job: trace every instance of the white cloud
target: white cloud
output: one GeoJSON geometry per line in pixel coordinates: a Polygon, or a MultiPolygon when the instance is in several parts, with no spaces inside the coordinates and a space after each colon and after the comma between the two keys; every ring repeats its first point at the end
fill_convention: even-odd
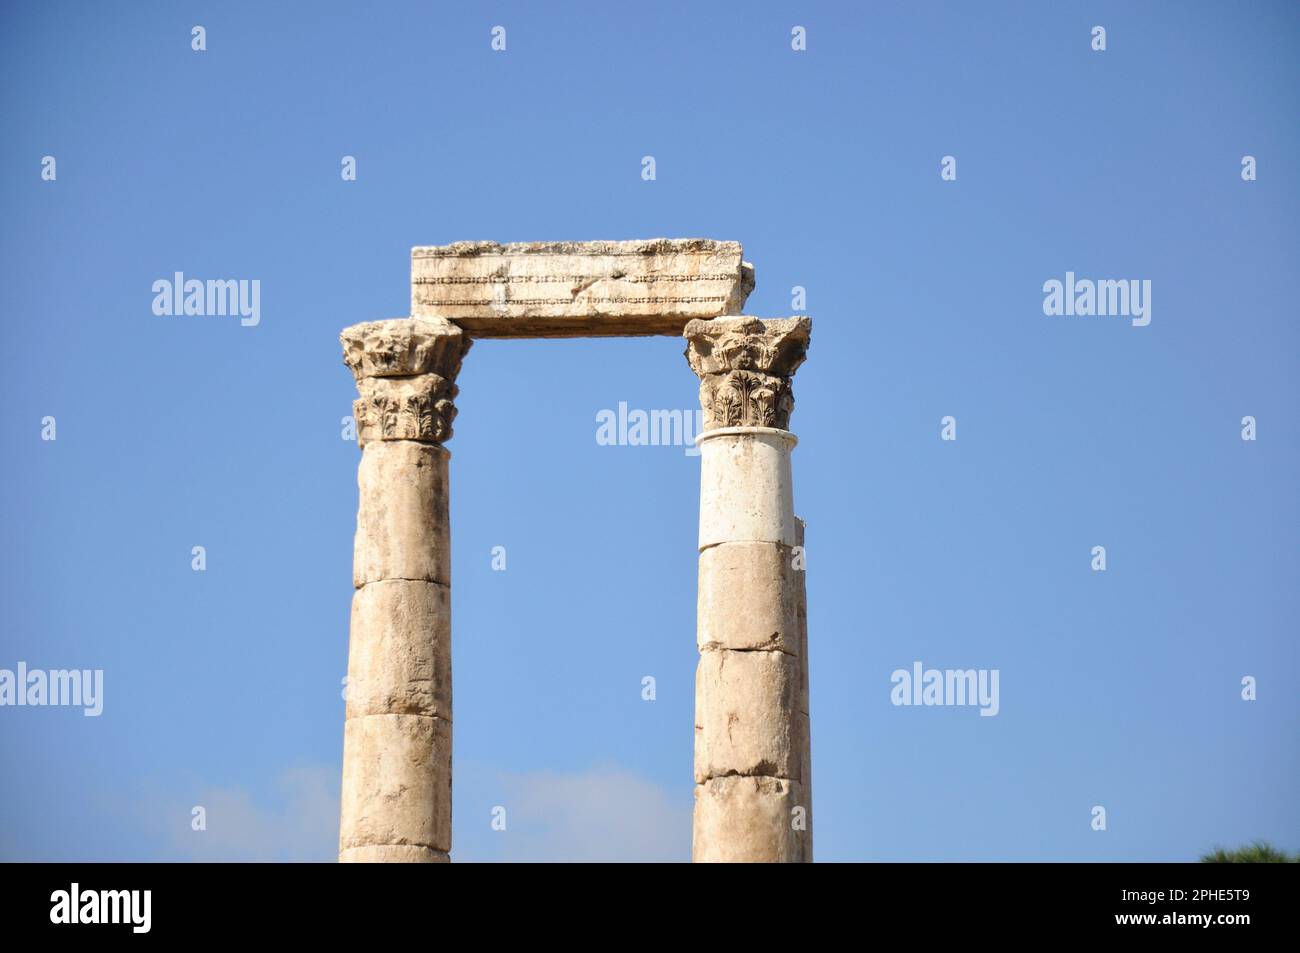
{"type": "MultiPolygon", "coordinates": [[[[513,773],[482,765],[457,762],[453,862],[537,862],[560,861],[652,862],[688,861],[690,856],[692,789],[688,783],[679,793],[612,764],[572,773],[545,771],[513,773]],[[492,808],[499,805],[506,808],[507,830],[491,830],[492,808]]],[[[192,795],[147,798],[146,828],[161,842],[155,859],[206,861],[335,861],[337,857],[340,769],[337,764],[288,768],[255,794],[245,786],[199,786],[192,795]],[[206,808],[207,830],[192,831],[190,811],[195,804],[206,808]]]]}
{"type": "Polygon", "coordinates": [[[467,765],[469,777],[453,810],[456,823],[452,861],[559,861],[652,862],[689,860],[691,833],[691,789],[675,794],[652,781],[614,766],[603,766],[579,773],[536,772],[520,774],[484,771],[467,765]],[[498,805],[506,809],[506,831],[491,830],[492,808],[498,805]]]}
{"type": "Polygon", "coordinates": [[[167,846],[181,859],[203,861],[336,861],[337,855],[340,777],[337,765],[306,765],[286,769],[272,782],[272,796],[258,801],[243,787],[202,787],[193,795],[192,804],[155,805],[154,811],[165,810],[170,821],[166,824],[167,846]],[[206,830],[191,829],[192,806],[202,806],[206,812],[206,830]]]}

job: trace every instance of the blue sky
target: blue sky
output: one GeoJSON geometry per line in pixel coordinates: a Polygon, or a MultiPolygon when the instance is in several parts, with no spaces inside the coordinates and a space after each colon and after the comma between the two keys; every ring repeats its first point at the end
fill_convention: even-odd
{"type": "MultiPolygon", "coordinates": [[[[0,293],[11,355],[3,378],[0,667],[103,669],[104,714],[89,719],[73,708],[0,707],[0,857],[7,859],[330,859],[335,855],[358,449],[339,435],[355,391],[336,338],[347,324],[407,314],[410,246],[451,242],[706,236],[741,241],[758,277],[747,314],[788,316],[793,285],[806,287],[813,345],[795,380],[795,496],[807,529],[816,852],[818,860],[1182,860],[1257,837],[1300,849],[1300,712],[1296,269],[1300,242],[1300,8],[1292,3],[994,4],[8,4],[0,18],[0,293]],[[930,667],[999,669],[1000,713],[890,705],[890,673],[919,660],[930,667]],[[154,315],[152,283],[174,274],[261,281],[261,321],[154,315]],[[1043,282],[1066,275],[1152,281],[1152,321],[1044,315],[1043,282]],[[190,830],[191,806],[207,807],[208,830],[190,830]],[[1258,181],[1242,181],[1241,156],[1256,156],[1258,181]],[[807,27],[807,51],[790,50],[792,26],[807,27]],[[942,156],[957,158],[957,181],[940,181],[942,156]],[[492,26],[506,26],[507,51],[490,50],[492,26]],[[357,181],[341,180],[342,156],[357,157],[357,181]],[[939,439],[943,416],[957,418],[957,441],[939,439]],[[207,28],[207,51],[190,49],[193,25],[207,28]],[[207,571],[191,571],[193,546],[207,547],[207,571]],[[1090,49],[1092,26],[1107,28],[1107,50],[1090,49]],[[1258,440],[1240,439],[1244,415],[1257,418],[1258,440]],[[1090,570],[1095,545],[1107,547],[1107,571],[1090,570]],[[1258,700],[1240,699],[1245,675],[1257,678],[1258,700]],[[1092,830],[1092,806],[1106,807],[1107,830],[1092,830]],[[41,440],[43,417],[56,417],[57,440],[41,440]]],[[[604,408],[695,408],[698,388],[677,339],[478,341],[462,369],[452,467],[455,758],[454,859],[686,859],[689,855],[699,459],[675,447],[598,446],[595,416],[604,408]],[[493,806],[508,807],[508,831],[490,830],[493,806]],[[642,676],[657,678],[657,700],[641,700],[642,676]]]]}

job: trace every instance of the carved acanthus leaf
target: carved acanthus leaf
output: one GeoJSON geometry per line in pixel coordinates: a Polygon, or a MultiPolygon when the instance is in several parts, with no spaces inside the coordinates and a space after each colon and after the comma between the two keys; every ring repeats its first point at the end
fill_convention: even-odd
{"type": "Polygon", "coordinates": [[[374,440],[412,440],[426,442],[443,443],[453,435],[453,422],[457,412],[453,402],[458,390],[454,384],[438,375],[426,374],[407,378],[365,378],[357,384],[361,395],[353,404],[359,446],[374,440]]]}
{"type": "Polygon", "coordinates": [[[453,402],[458,391],[453,380],[472,341],[459,327],[445,320],[416,318],[368,322],[345,329],[341,335],[345,361],[355,375],[360,396],[353,404],[359,445],[376,440],[413,440],[440,444],[451,438],[456,409],[453,402]]]}
{"type": "Polygon", "coordinates": [[[345,361],[358,381],[366,378],[411,376],[430,372],[453,381],[457,375],[464,356],[471,344],[471,339],[457,326],[443,319],[404,318],[362,323],[345,329],[340,335],[345,361]]]}
{"type": "Polygon", "coordinates": [[[701,403],[705,416],[704,429],[747,426],[787,429],[794,404],[791,378],[805,358],[811,327],[809,318],[767,319],[742,317],[691,321],[683,332],[688,342],[686,355],[691,368],[701,379],[701,403]]]}

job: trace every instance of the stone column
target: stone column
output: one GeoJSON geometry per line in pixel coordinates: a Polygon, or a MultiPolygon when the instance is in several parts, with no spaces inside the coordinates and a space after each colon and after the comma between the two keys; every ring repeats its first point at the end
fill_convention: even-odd
{"type": "Polygon", "coordinates": [[[701,455],[701,502],[699,539],[698,644],[700,659],[696,674],[694,861],[800,862],[812,860],[806,641],[801,522],[794,516],[790,456],[797,439],[787,428],[793,404],[790,379],[805,357],[811,326],[808,318],[773,320],[724,318],[692,321],[685,328],[688,362],[700,379],[705,428],[697,440],[701,455]]]}
{"type": "Polygon", "coordinates": [[[355,375],[360,396],[354,406],[358,442],[363,451],[358,476],[360,496],[355,543],[340,824],[340,862],[448,862],[451,843],[451,781],[450,562],[448,499],[448,451],[441,445],[452,436],[456,376],[470,341],[457,326],[440,319],[398,319],[357,324],[341,333],[345,362],[355,375]]]}

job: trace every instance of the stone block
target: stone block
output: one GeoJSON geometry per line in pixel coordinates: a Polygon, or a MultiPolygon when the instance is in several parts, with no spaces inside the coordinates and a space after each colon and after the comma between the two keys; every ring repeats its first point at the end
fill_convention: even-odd
{"type": "Polygon", "coordinates": [[[799,611],[803,572],[793,568],[794,554],[791,548],[778,543],[758,542],[740,542],[715,545],[700,552],[697,612],[697,639],[700,650],[721,649],[781,651],[798,657],[802,651],[799,611]]]}
{"type": "Polygon", "coordinates": [[[793,494],[790,456],[796,440],[792,433],[774,429],[707,430],[697,441],[701,454],[701,498],[699,540],[700,549],[726,542],[770,542],[793,546],[797,538],[797,522],[793,514],[793,494]]]}
{"type": "Polygon", "coordinates": [[[766,777],[721,777],[696,786],[695,794],[693,837],[693,862],[712,862],[784,863],[811,861],[811,833],[796,829],[796,808],[805,807],[800,783],[789,779],[766,777]]]}
{"type": "Polygon", "coordinates": [[[415,714],[452,720],[450,592],[444,585],[422,581],[388,580],[368,583],[354,593],[351,618],[347,694],[348,717],[373,714],[415,714]]]}
{"type": "Polygon", "coordinates": [[[781,652],[719,650],[702,652],[697,668],[696,689],[696,723],[698,727],[695,766],[695,782],[730,775],[761,775],[800,780],[807,722],[800,709],[800,660],[781,652]]]}
{"type": "Polygon", "coordinates": [[[358,472],[360,496],[354,548],[354,586],[359,587],[371,582],[389,579],[423,580],[450,585],[450,549],[448,505],[448,451],[437,445],[404,441],[378,441],[365,446],[358,472]]]}
{"type": "Polygon", "coordinates": [[[350,717],[345,722],[340,831],[340,853],[350,848],[397,845],[423,847],[448,854],[451,846],[451,727],[440,718],[396,714],[350,717]]]}
{"type": "Polygon", "coordinates": [[[445,246],[424,246],[412,248],[411,313],[413,317],[437,317],[453,321],[476,337],[551,337],[629,335],[679,335],[691,319],[706,319],[739,313],[754,283],[752,267],[743,262],[740,243],[702,239],[655,239],[636,241],[553,242],[522,243],[461,242],[445,246]]]}

